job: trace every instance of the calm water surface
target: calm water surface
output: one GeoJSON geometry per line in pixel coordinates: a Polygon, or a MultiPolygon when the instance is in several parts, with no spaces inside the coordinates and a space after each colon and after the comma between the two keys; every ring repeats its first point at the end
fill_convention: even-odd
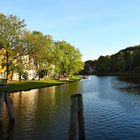
{"type": "Polygon", "coordinates": [[[134,86],[132,87],[139,86],[139,83],[128,83],[124,81],[120,81],[117,77],[102,77],[92,76],[90,80],[82,80],[79,82],[67,84],[59,86],[40,89],[36,90],[32,90],[27,92],[22,92],[12,93],[11,97],[13,101],[16,121],[14,126],[9,126],[8,121],[7,112],[5,108],[3,116],[3,122],[0,126],[0,140],[6,139],[15,140],[66,140],[68,133],[70,110],[70,99],[71,95],[79,93],[83,94],[84,111],[86,138],[88,140],[140,140],[140,94],[139,88],[136,90],[122,90],[124,86],[124,88],[134,86]]]}

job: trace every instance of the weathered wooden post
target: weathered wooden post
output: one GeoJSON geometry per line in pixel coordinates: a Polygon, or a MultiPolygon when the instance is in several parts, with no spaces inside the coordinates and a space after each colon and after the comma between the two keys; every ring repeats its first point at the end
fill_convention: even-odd
{"type": "Polygon", "coordinates": [[[12,100],[11,100],[9,92],[7,90],[8,85],[7,87],[7,85],[3,85],[4,89],[0,92],[2,92],[0,95],[0,122],[2,122],[3,111],[4,107],[4,102],[5,102],[7,109],[9,118],[9,122],[12,123],[16,122],[15,121],[14,112],[12,100]]]}
{"type": "Polygon", "coordinates": [[[0,95],[0,122],[2,122],[3,111],[4,107],[4,93],[3,91],[0,95]]]}
{"type": "Polygon", "coordinates": [[[71,98],[71,106],[70,119],[69,134],[69,140],[75,140],[76,138],[76,134],[77,128],[76,130],[77,126],[77,119],[78,115],[77,117],[78,107],[78,99],[76,95],[73,95],[71,98]]]}
{"type": "Polygon", "coordinates": [[[14,123],[15,122],[14,111],[13,107],[13,103],[10,97],[9,93],[5,93],[5,101],[8,113],[10,123],[14,123]]]}
{"type": "Polygon", "coordinates": [[[85,140],[85,136],[84,125],[84,119],[83,110],[83,106],[82,95],[80,94],[75,94],[77,95],[72,95],[71,98],[71,106],[70,119],[69,134],[69,135],[68,139],[71,140],[76,140],[77,137],[79,137],[79,140],[85,140]],[[78,135],[77,136],[77,131],[80,134],[78,135]],[[78,127],[77,126],[78,123],[78,127]],[[78,128],[78,130],[76,129],[78,128]]]}
{"type": "Polygon", "coordinates": [[[85,136],[84,123],[84,119],[83,108],[83,104],[82,95],[80,94],[78,94],[78,103],[79,107],[78,114],[78,122],[79,130],[78,128],[79,132],[79,140],[85,140],[85,136]]]}

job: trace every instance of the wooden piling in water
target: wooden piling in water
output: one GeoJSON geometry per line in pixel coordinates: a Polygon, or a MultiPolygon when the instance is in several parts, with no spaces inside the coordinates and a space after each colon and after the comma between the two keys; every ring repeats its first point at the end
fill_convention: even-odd
{"type": "Polygon", "coordinates": [[[82,95],[81,94],[77,95],[79,96],[78,99],[79,108],[78,113],[78,122],[79,130],[78,128],[79,132],[79,140],[85,140],[85,136],[84,123],[84,119],[83,108],[83,104],[82,95]]]}
{"type": "Polygon", "coordinates": [[[10,97],[9,93],[5,93],[5,101],[8,113],[10,123],[14,123],[15,121],[14,112],[12,99],[10,97]]]}
{"type": "Polygon", "coordinates": [[[79,139],[80,140],[85,140],[85,136],[84,123],[83,107],[82,95],[80,94],[75,94],[77,95],[72,95],[71,98],[71,106],[70,119],[69,134],[69,135],[68,139],[71,140],[76,140],[77,136],[79,139]],[[79,133],[78,135],[76,134],[79,133]],[[78,127],[78,131],[77,129],[78,127]]]}
{"type": "Polygon", "coordinates": [[[0,95],[0,122],[2,122],[3,113],[4,107],[4,102],[5,102],[7,109],[9,120],[10,123],[14,123],[15,122],[14,111],[12,100],[10,97],[10,95],[7,91],[3,91],[0,95]]]}
{"type": "Polygon", "coordinates": [[[0,98],[0,122],[2,122],[3,111],[4,107],[4,93],[5,92],[1,93],[0,98]]]}

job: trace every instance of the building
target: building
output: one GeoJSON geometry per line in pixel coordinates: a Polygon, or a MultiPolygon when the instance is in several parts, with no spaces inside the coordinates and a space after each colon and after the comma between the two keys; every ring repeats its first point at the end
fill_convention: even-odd
{"type": "MultiPolygon", "coordinates": [[[[31,80],[35,78],[36,76],[36,70],[34,65],[33,60],[31,60],[29,59],[29,55],[25,55],[21,57],[21,60],[24,67],[24,70],[23,71],[28,74],[28,79],[31,80]]],[[[6,53],[4,48],[0,47],[0,79],[5,79],[6,77],[6,66],[4,65],[5,61],[5,53],[6,53]]],[[[8,79],[10,80],[17,80],[19,79],[19,75],[15,70],[9,74],[8,79]],[[11,78],[12,76],[12,79],[11,78]]],[[[17,66],[18,60],[16,60],[18,59],[14,60],[13,64],[16,66],[17,66]]]]}
{"type": "MultiPolygon", "coordinates": [[[[29,55],[25,55],[21,57],[21,61],[23,65],[24,69],[23,70],[24,73],[27,73],[29,81],[30,80],[31,80],[35,78],[37,74],[36,72],[36,68],[35,68],[33,60],[29,58],[29,55]]],[[[12,77],[12,80],[18,80],[19,79],[19,75],[15,70],[12,77]]],[[[19,60],[15,60],[14,64],[15,62],[15,67],[16,65],[16,64],[18,61],[19,60]]]]}

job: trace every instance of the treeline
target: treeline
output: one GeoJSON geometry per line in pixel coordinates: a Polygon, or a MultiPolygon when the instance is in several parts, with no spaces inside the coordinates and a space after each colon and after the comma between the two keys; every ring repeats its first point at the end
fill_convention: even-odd
{"type": "Polygon", "coordinates": [[[82,60],[82,56],[79,49],[75,48],[74,46],[69,43],[65,41],[55,41],[52,37],[51,35],[45,35],[39,31],[29,31],[26,27],[24,20],[22,20],[16,16],[12,15],[6,15],[2,13],[0,13],[0,47],[1,59],[0,59],[2,67],[5,69],[6,78],[7,80],[10,73],[12,75],[16,71],[19,75],[20,78],[24,72],[25,68],[27,70],[34,69],[36,70],[38,75],[42,77],[47,73],[48,74],[53,72],[54,77],[55,76],[60,76],[64,75],[67,76],[71,76],[76,73],[83,69],[84,64],[83,64],[82,60]],[[27,55],[29,60],[24,60],[28,58],[26,57],[27,55]]]}
{"type": "Polygon", "coordinates": [[[129,72],[132,73],[139,73],[140,71],[140,45],[136,45],[138,46],[129,47],[120,51],[117,53],[110,56],[101,56],[97,59],[99,60],[93,60],[95,61],[90,60],[85,62],[85,66],[83,71],[80,72],[83,74],[108,74],[129,72]]]}

